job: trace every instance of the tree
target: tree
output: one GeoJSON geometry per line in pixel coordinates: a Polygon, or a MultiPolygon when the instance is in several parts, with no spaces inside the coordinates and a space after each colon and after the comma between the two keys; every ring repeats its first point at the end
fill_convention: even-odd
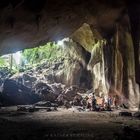
{"type": "Polygon", "coordinates": [[[61,56],[61,51],[59,47],[54,43],[47,43],[46,45],[35,48],[29,49],[25,49],[22,54],[24,59],[27,60],[28,64],[35,64],[40,63],[43,59],[44,61],[44,59],[49,61],[53,61],[57,59],[61,56]]]}

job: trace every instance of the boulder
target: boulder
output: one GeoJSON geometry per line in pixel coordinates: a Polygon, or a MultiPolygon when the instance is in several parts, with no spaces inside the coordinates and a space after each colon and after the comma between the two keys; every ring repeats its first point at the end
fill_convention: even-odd
{"type": "Polygon", "coordinates": [[[119,116],[126,116],[131,117],[132,115],[132,113],[130,112],[119,112],[119,116]]]}
{"type": "Polygon", "coordinates": [[[35,91],[40,90],[38,89],[43,89],[47,88],[48,90],[52,90],[50,86],[43,82],[39,82],[35,83],[35,84],[33,88],[35,91]]]}
{"type": "Polygon", "coordinates": [[[50,85],[52,90],[54,93],[54,94],[58,95],[62,93],[63,89],[63,85],[60,83],[55,83],[50,85]]]}
{"type": "Polygon", "coordinates": [[[48,107],[58,107],[58,104],[54,103],[52,103],[49,101],[40,101],[34,104],[35,106],[48,107]]]}
{"type": "Polygon", "coordinates": [[[10,79],[6,79],[3,85],[3,93],[8,95],[9,94],[18,94],[19,87],[18,86],[16,82],[16,81],[10,79]]]}
{"type": "Polygon", "coordinates": [[[35,93],[39,95],[42,99],[42,100],[54,102],[56,99],[58,95],[54,93],[54,92],[50,85],[47,84],[42,82],[38,82],[38,84],[37,82],[33,88],[34,91],[35,89],[35,93]]]}
{"type": "Polygon", "coordinates": [[[35,102],[35,106],[40,106],[51,107],[51,102],[49,101],[40,101],[36,103],[35,102]]]}
{"type": "Polygon", "coordinates": [[[64,105],[66,109],[73,107],[71,106],[73,105],[69,104],[71,103],[66,100],[64,100],[64,105]]]}
{"type": "Polygon", "coordinates": [[[24,86],[31,88],[32,88],[33,84],[31,81],[24,81],[24,86]]]}
{"type": "Polygon", "coordinates": [[[83,99],[81,95],[78,94],[74,97],[73,101],[73,105],[77,106],[81,106],[82,104],[81,103],[82,99],[83,99]]]}
{"type": "Polygon", "coordinates": [[[37,111],[42,110],[42,109],[47,111],[48,112],[53,111],[57,111],[57,108],[55,107],[43,107],[32,105],[18,105],[17,107],[17,111],[31,112],[33,112],[37,111]]]}
{"type": "Polygon", "coordinates": [[[34,112],[35,110],[35,106],[31,105],[18,105],[17,107],[17,111],[21,111],[30,112],[34,112]]]}
{"type": "Polygon", "coordinates": [[[41,95],[43,99],[44,100],[52,102],[55,102],[56,98],[57,100],[57,95],[53,94],[54,93],[45,92],[43,93],[41,93],[41,95]]]}
{"type": "Polygon", "coordinates": [[[30,74],[23,74],[23,76],[22,76],[25,82],[26,81],[34,82],[38,79],[34,77],[29,75],[30,74]]]}
{"type": "Polygon", "coordinates": [[[67,89],[64,94],[65,97],[64,98],[68,101],[73,101],[74,98],[77,94],[76,89],[72,87],[71,87],[67,89]]]}
{"type": "Polygon", "coordinates": [[[140,112],[138,111],[139,112],[135,112],[133,115],[134,117],[139,118],[140,118],[140,112]]]}
{"type": "Polygon", "coordinates": [[[31,92],[31,89],[21,84],[19,84],[14,80],[10,79],[6,79],[8,80],[5,80],[3,87],[3,91],[1,97],[3,101],[3,104],[6,105],[10,105],[25,104],[30,104],[40,100],[38,95],[34,94],[34,92],[31,92]]]}
{"type": "Polygon", "coordinates": [[[51,83],[55,81],[55,78],[54,73],[50,73],[46,75],[44,75],[44,76],[47,82],[51,83]]]}
{"type": "Polygon", "coordinates": [[[65,105],[64,104],[65,99],[64,94],[60,94],[60,96],[59,94],[55,101],[57,102],[57,104],[61,106],[61,105],[65,105]]]}

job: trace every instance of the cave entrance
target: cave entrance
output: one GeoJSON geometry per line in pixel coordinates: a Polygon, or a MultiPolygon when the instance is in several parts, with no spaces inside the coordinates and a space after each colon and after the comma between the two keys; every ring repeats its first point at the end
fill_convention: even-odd
{"type": "Polygon", "coordinates": [[[50,42],[43,46],[35,47],[37,48],[26,49],[22,51],[18,51],[18,52],[1,56],[0,59],[1,60],[0,65],[1,69],[6,69],[12,72],[11,73],[11,74],[15,74],[25,72],[34,69],[38,70],[39,68],[41,74],[41,68],[43,72],[43,70],[49,68],[45,74],[44,72],[42,76],[43,76],[47,77],[47,74],[52,76],[48,76],[48,77],[52,77],[54,78],[50,79],[50,83],[53,82],[60,82],[67,85],[76,85],[85,88],[90,89],[92,86],[92,81],[89,77],[88,75],[90,75],[85,65],[87,65],[90,59],[91,55],[89,52],[88,52],[79,44],[73,41],[72,39],[66,38],[67,39],[60,40],[56,42],[50,42]],[[67,68],[68,65],[72,67],[69,69],[67,68]],[[77,76],[75,73],[77,68],[77,76]],[[56,75],[60,73],[62,73],[58,76],[56,75]],[[71,75],[71,77],[68,76],[71,75]],[[89,78],[90,80],[87,79],[89,78]]]}
{"type": "MultiPolygon", "coordinates": [[[[95,97],[96,95],[97,104],[101,106],[105,99],[108,106],[108,103],[118,108],[119,106],[127,108],[131,107],[136,108],[138,107],[139,97],[138,93],[139,91],[138,86],[135,81],[134,66],[134,60],[129,58],[134,58],[133,46],[131,34],[126,30],[122,30],[121,26],[116,25],[116,30],[113,37],[108,39],[103,38],[103,35],[96,29],[93,30],[86,22],[81,27],[72,34],[69,38],[65,38],[56,42],[50,42],[43,46],[31,49],[26,49],[20,52],[15,53],[8,56],[8,60],[5,55],[4,57],[9,61],[8,66],[11,72],[9,77],[8,86],[4,92],[9,94],[14,93],[14,95],[10,96],[15,99],[16,95],[26,90],[26,98],[23,99],[22,104],[32,103],[37,100],[46,100],[54,102],[60,93],[62,93],[62,90],[68,92],[68,96],[66,101],[72,101],[78,93],[86,92],[85,96],[89,96],[91,92],[95,97]],[[16,87],[13,93],[13,90],[9,90],[12,86],[16,87]],[[32,98],[28,93],[32,93],[36,96],[32,98]],[[57,95],[50,94],[55,93],[56,91],[57,95]],[[16,75],[12,73],[19,73],[16,75]],[[121,35],[125,35],[125,37],[121,35]],[[77,93],[73,95],[73,93],[77,93]]],[[[58,101],[63,99],[66,97],[59,95],[58,101]]],[[[76,99],[83,99],[80,93],[76,99]]],[[[1,57],[1,61],[5,66],[3,59],[1,57]]],[[[19,99],[16,104],[21,104],[19,99]]],[[[15,102],[15,100],[13,101],[10,100],[10,102],[15,102]]],[[[3,85],[1,81],[1,88],[3,85]]],[[[6,95],[6,100],[8,97],[6,95]]],[[[4,72],[6,71],[4,68],[4,72]]]]}
{"type": "MultiPolygon", "coordinates": [[[[1,102],[6,105],[11,104],[30,104],[40,100],[45,100],[55,102],[55,100],[59,94],[62,94],[64,87],[69,89],[70,88],[74,91],[76,87],[77,92],[83,93],[92,88],[92,75],[90,71],[86,67],[91,57],[89,52],[88,52],[78,43],[69,38],[65,38],[56,42],[50,42],[44,45],[45,46],[41,46],[34,48],[26,49],[22,51],[19,51],[12,54],[8,54],[0,57],[1,63],[0,62],[1,90],[1,102]],[[54,91],[53,95],[46,96],[45,94],[49,93],[54,91]],[[50,91],[45,88],[48,87],[50,91]],[[19,97],[22,100],[18,100],[19,97]]],[[[75,97],[71,97],[72,99],[75,97]]],[[[72,96],[74,95],[69,95],[72,96]]]]}

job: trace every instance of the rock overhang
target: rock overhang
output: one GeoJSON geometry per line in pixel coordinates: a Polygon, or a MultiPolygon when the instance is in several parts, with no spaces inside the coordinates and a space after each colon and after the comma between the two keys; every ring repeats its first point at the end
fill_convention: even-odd
{"type": "Polygon", "coordinates": [[[30,0],[3,0],[0,5],[1,9],[0,10],[0,55],[15,52],[27,48],[35,47],[46,43],[50,41],[57,41],[70,36],[85,23],[89,24],[92,30],[98,30],[103,36],[108,37],[114,30],[115,25],[118,20],[123,17],[126,10],[126,5],[124,1],[113,2],[109,0],[105,2],[104,0],[96,1],[98,0],[86,0],[88,1],[80,0],[73,0],[69,1],[63,0],[59,1],[55,0],[34,0],[36,1],[30,0]]]}

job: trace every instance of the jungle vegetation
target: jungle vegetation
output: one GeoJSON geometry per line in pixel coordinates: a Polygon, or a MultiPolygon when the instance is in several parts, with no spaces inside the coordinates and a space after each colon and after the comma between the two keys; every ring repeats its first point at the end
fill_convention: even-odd
{"type": "Polygon", "coordinates": [[[47,62],[51,63],[60,59],[63,57],[63,51],[62,47],[60,47],[57,43],[53,42],[49,42],[43,46],[35,47],[37,48],[26,49],[20,52],[20,58],[15,56],[15,54],[9,54],[5,56],[1,56],[0,59],[0,68],[6,68],[16,72],[19,71],[23,71],[29,69],[30,69],[45,62],[47,62]],[[17,59],[20,59],[18,64],[16,63],[17,59]]]}

